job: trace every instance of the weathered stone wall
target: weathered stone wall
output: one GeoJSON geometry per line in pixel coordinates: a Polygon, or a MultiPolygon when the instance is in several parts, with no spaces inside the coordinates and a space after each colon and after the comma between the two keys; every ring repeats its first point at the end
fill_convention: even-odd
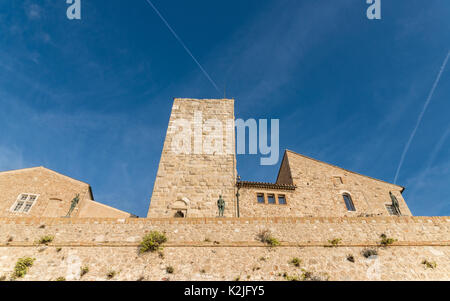
{"type": "Polygon", "coordinates": [[[249,218],[141,219],[84,219],[0,218],[0,278],[3,274],[8,278],[19,257],[29,256],[37,259],[24,280],[48,280],[63,277],[80,280],[80,266],[88,266],[90,271],[81,280],[104,280],[109,271],[116,271],[115,280],[159,280],[166,278],[173,280],[232,280],[239,276],[241,280],[283,280],[282,274],[286,273],[290,276],[302,276],[301,268],[323,278],[327,277],[331,280],[450,280],[450,217],[382,217],[360,218],[355,217],[315,218],[249,218]],[[153,253],[138,255],[138,246],[142,236],[152,230],[164,231],[168,239],[161,254],[153,253]],[[258,241],[256,235],[266,228],[281,242],[280,246],[271,248],[258,241]],[[381,233],[399,240],[389,247],[379,247],[381,233]],[[378,250],[378,258],[366,259],[360,252],[367,247],[378,250]],[[47,246],[37,245],[36,240],[45,235],[54,235],[54,241],[47,246]],[[294,256],[303,260],[299,268],[288,263],[294,256]],[[436,269],[428,268],[422,264],[423,259],[437,263],[436,269]],[[336,238],[342,239],[337,247],[330,247],[329,241],[336,238]],[[173,275],[166,272],[168,265],[174,268],[173,275]],[[347,260],[348,255],[354,255],[354,263],[347,260]]]}
{"type": "Polygon", "coordinates": [[[78,215],[79,218],[94,218],[98,217],[119,218],[126,218],[130,217],[130,213],[125,212],[120,210],[100,203],[90,200],[86,200],[82,205],[82,207],[78,215]]]}
{"type": "Polygon", "coordinates": [[[94,201],[91,189],[89,184],[68,177],[43,167],[37,167],[35,168],[24,169],[5,172],[0,172],[0,217],[17,217],[21,216],[44,217],[61,217],[66,216],[71,206],[72,201],[78,193],[79,196],[79,202],[71,214],[72,217],[98,217],[123,218],[130,217],[129,213],[114,208],[94,201]],[[30,194],[37,195],[38,197],[31,208],[28,212],[13,212],[12,207],[21,194],[30,194]]]}
{"type": "Polygon", "coordinates": [[[371,215],[390,216],[385,205],[393,203],[388,192],[393,192],[399,202],[402,215],[412,216],[401,194],[402,187],[354,173],[295,153],[290,151],[286,151],[277,179],[277,184],[297,185],[295,190],[269,189],[262,188],[244,187],[239,190],[240,196],[239,209],[241,217],[306,216],[314,217],[327,216],[360,216],[371,215]],[[263,193],[266,197],[269,194],[286,196],[286,205],[272,204],[258,204],[257,199],[257,193],[263,193]],[[343,193],[350,194],[356,210],[352,212],[347,210],[343,197],[343,193]]]}
{"type": "Polygon", "coordinates": [[[3,274],[8,280],[16,261],[23,256],[36,258],[35,263],[23,280],[32,281],[51,281],[63,276],[67,280],[100,281],[108,280],[107,274],[112,271],[117,272],[112,280],[123,280],[127,281],[146,280],[215,281],[219,280],[230,281],[237,279],[259,281],[286,280],[282,275],[296,276],[300,279],[305,270],[320,278],[334,281],[349,280],[450,280],[449,266],[450,247],[435,246],[391,247],[379,250],[377,259],[367,259],[360,254],[362,247],[339,247],[335,248],[313,247],[217,247],[213,246],[197,247],[180,246],[176,247],[164,247],[162,259],[158,253],[138,255],[135,247],[117,247],[97,246],[95,247],[63,247],[59,253],[55,247],[39,248],[20,247],[0,248],[0,278],[3,274]],[[427,268],[421,263],[423,259],[434,261],[438,264],[435,269],[427,268]],[[288,262],[296,257],[303,261],[297,268],[288,262]],[[89,267],[89,272],[80,278],[80,268],[85,266],[89,267]],[[349,255],[354,255],[355,263],[350,262],[345,258],[349,255]],[[171,275],[165,271],[168,266],[175,268],[171,275]]]}
{"type": "Polygon", "coordinates": [[[261,188],[244,187],[239,190],[240,197],[239,200],[239,207],[240,217],[267,217],[282,216],[286,217],[293,216],[302,216],[301,211],[294,209],[298,206],[294,199],[295,192],[291,190],[284,190],[278,189],[274,190],[261,188]],[[269,204],[267,198],[269,194],[275,195],[275,198],[280,195],[284,195],[286,199],[286,205],[277,204],[269,204]],[[257,194],[263,193],[266,199],[264,204],[258,203],[257,200],[257,194]]]}
{"type": "MultiPolygon", "coordinates": [[[[372,215],[389,215],[385,205],[393,203],[388,192],[392,191],[398,200],[402,215],[411,216],[411,212],[402,196],[403,187],[392,184],[355,173],[290,151],[286,151],[277,181],[280,184],[293,184],[297,186],[295,191],[291,193],[287,208],[267,207],[267,215],[277,216],[278,211],[282,210],[284,216],[349,216],[372,215]],[[352,212],[347,210],[342,194],[347,193],[351,195],[356,211],[352,212]]],[[[257,208],[257,202],[255,197],[251,196],[251,200],[246,200],[242,203],[251,204],[252,209],[257,208]]]]}
{"type": "Polygon", "coordinates": [[[72,199],[78,194],[80,195],[80,202],[78,207],[73,211],[72,216],[77,217],[80,209],[83,205],[85,200],[90,200],[91,196],[88,184],[74,180],[42,167],[33,168],[0,173],[0,216],[35,216],[58,217],[65,216],[70,208],[72,199]],[[39,196],[36,202],[28,213],[15,213],[10,210],[21,193],[35,194],[39,196]]]}
{"type": "Polygon", "coordinates": [[[218,215],[216,202],[221,194],[227,202],[225,217],[236,217],[235,196],[236,166],[235,157],[234,118],[234,99],[175,99],[164,144],[156,179],[154,185],[148,217],[173,217],[177,211],[181,211],[188,217],[214,217],[218,215]],[[188,131],[183,132],[179,122],[184,120],[189,127],[188,131]],[[220,127],[212,127],[210,121],[220,122],[220,127]]]}

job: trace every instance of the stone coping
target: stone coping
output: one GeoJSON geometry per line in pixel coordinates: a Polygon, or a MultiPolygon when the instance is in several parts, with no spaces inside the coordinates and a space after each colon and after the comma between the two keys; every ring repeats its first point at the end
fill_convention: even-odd
{"type": "Polygon", "coordinates": [[[399,217],[389,216],[378,216],[374,217],[266,217],[234,218],[140,218],[128,218],[124,219],[112,218],[57,218],[35,217],[0,217],[0,225],[5,224],[32,225],[43,225],[86,224],[152,224],[156,225],[161,224],[238,224],[242,225],[249,224],[278,224],[301,223],[360,223],[364,224],[377,223],[397,223],[401,224],[408,223],[450,223],[450,216],[429,217],[415,216],[403,216],[399,217]]]}
{"type": "MultiPolygon", "coordinates": [[[[183,242],[164,243],[161,247],[201,247],[212,248],[235,247],[261,247],[268,248],[291,247],[321,247],[333,249],[333,248],[352,247],[375,247],[384,248],[399,247],[422,246],[450,246],[450,241],[406,241],[396,242],[388,246],[383,246],[378,243],[370,242],[344,243],[334,246],[329,245],[322,242],[280,242],[280,245],[276,246],[269,246],[260,242],[250,241],[228,242],[221,242],[217,244],[212,242],[208,242],[187,241],[183,242]]],[[[73,247],[138,247],[140,243],[132,242],[125,242],[118,241],[114,242],[74,242],[52,243],[46,245],[29,242],[18,242],[4,243],[0,244],[0,247],[31,247],[40,248],[73,247]]]]}

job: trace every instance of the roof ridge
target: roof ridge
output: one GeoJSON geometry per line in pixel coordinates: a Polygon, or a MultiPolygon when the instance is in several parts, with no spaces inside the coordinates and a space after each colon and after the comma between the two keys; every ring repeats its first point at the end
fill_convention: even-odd
{"type": "Polygon", "coordinates": [[[42,169],[53,173],[57,175],[68,179],[69,180],[75,181],[89,186],[90,188],[90,184],[87,183],[73,178],[71,177],[58,172],[50,169],[43,166],[37,166],[35,167],[25,168],[13,170],[4,171],[0,171],[0,175],[3,174],[9,173],[13,173],[29,171],[38,169],[42,169]]]}
{"type": "Polygon", "coordinates": [[[294,154],[311,160],[328,165],[345,171],[348,172],[361,176],[374,180],[384,183],[388,184],[402,188],[401,192],[405,191],[405,187],[400,185],[395,184],[379,179],[369,176],[353,171],[340,167],[336,165],[319,160],[302,154],[296,152],[288,149],[286,149],[285,152],[290,152],[294,154]]]}

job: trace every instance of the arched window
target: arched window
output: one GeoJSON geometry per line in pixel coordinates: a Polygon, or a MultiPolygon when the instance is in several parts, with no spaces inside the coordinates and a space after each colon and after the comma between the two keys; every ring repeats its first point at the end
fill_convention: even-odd
{"type": "Polygon", "coordinates": [[[356,210],[353,203],[351,196],[347,193],[344,193],[343,196],[345,203],[346,206],[348,211],[356,211],[356,210]]]}

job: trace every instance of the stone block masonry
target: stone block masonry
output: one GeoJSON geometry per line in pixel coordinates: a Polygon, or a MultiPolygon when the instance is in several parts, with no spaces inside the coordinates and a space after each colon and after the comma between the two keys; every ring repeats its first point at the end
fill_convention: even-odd
{"type": "Polygon", "coordinates": [[[238,218],[131,219],[0,218],[0,276],[9,277],[18,259],[25,256],[37,259],[23,280],[54,280],[59,277],[77,280],[107,280],[106,274],[111,271],[117,272],[113,280],[218,280],[282,280],[284,275],[301,277],[305,270],[314,275],[332,280],[450,280],[450,217],[372,217],[368,218],[350,217],[320,218],[299,217],[295,218],[238,218]],[[165,232],[168,239],[161,254],[156,253],[138,254],[138,245],[143,236],[153,230],[165,232]],[[282,244],[276,247],[269,247],[258,241],[257,234],[267,228],[282,244]],[[384,247],[379,246],[382,233],[398,240],[392,246],[384,247]],[[372,248],[378,251],[377,259],[368,259],[361,255],[363,248],[372,248]],[[35,242],[47,234],[56,237],[48,246],[39,245],[35,242]],[[437,263],[436,268],[428,268],[422,264],[423,259],[437,263]],[[288,262],[295,257],[301,259],[301,267],[296,267],[288,262]],[[329,241],[336,238],[342,239],[336,247],[329,247],[329,241]],[[80,270],[83,265],[89,267],[89,272],[81,278],[80,270]],[[168,265],[174,268],[173,275],[166,272],[168,265]],[[355,258],[354,263],[347,260],[348,254],[355,258]]]}
{"type": "Polygon", "coordinates": [[[177,214],[182,214],[183,217],[216,217],[218,213],[216,201],[221,194],[226,201],[225,216],[230,217],[236,217],[235,191],[236,169],[234,129],[234,99],[175,99],[173,105],[167,132],[151,199],[148,217],[173,217],[177,214]],[[215,120],[224,125],[230,123],[231,131],[227,131],[227,126],[217,129],[205,129],[207,120],[215,120]],[[177,124],[183,120],[187,122],[190,128],[189,133],[182,133],[177,124]],[[211,153],[209,147],[217,143],[221,145],[222,153],[211,153]],[[188,153],[178,151],[177,147],[189,147],[188,153]],[[185,141],[176,141],[177,137],[189,138],[185,141]],[[222,135],[212,135],[217,131],[221,131],[222,135]],[[214,141],[209,141],[212,137],[214,141]]]}

